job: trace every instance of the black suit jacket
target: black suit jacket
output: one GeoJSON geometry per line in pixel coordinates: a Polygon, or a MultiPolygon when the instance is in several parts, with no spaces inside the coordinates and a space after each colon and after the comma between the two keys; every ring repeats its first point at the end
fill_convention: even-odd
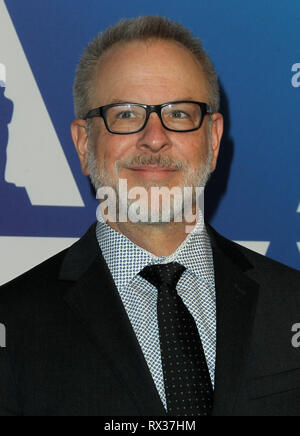
{"type": "MultiPolygon", "coordinates": [[[[51,416],[164,416],[165,411],[109,270],[101,254],[93,226],[77,243],[25,274],[0,288],[0,322],[6,326],[7,346],[0,349],[0,415],[51,416]]],[[[217,344],[216,377],[213,414],[217,416],[300,415],[300,349],[292,346],[292,326],[300,321],[300,273],[274,261],[259,255],[224,238],[208,226],[213,249],[215,270],[217,305],[217,344]]]]}

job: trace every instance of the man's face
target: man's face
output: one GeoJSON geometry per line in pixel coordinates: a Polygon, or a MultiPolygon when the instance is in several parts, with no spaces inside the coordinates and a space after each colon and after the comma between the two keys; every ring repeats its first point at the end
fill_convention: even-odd
{"type": "MultiPolygon", "coordinates": [[[[112,186],[117,190],[119,179],[127,179],[128,189],[138,186],[148,189],[152,186],[180,187],[189,186],[204,186],[210,173],[215,169],[222,134],[223,120],[220,114],[213,115],[211,126],[209,116],[205,116],[202,126],[198,131],[182,133],[168,131],[163,127],[157,113],[152,113],[144,130],[138,133],[125,135],[116,135],[107,131],[103,119],[99,118],[93,119],[89,139],[86,133],[85,122],[79,122],[72,127],[73,138],[80,158],[83,173],[90,176],[96,188],[103,186],[112,186]],[[136,170],[142,166],[148,166],[147,170],[136,170]]],[[[118,102],[128,102],[154,105],[183,100],[188,100],[210,103],[205,77],[199,64],[192,54],[182,46],[173,42],[155,40],[146,42],[132,42],[113,46],[100,60],[95,82],[95,92],[91,109],[118,102]]]]}

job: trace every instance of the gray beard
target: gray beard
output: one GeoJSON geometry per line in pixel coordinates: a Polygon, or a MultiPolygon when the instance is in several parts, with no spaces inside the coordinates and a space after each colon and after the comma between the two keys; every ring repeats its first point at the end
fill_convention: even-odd
{"type": "MultiPolygon", "coordinates": [[[[159,156],[155,157],[144,154],[132,159],[125,161],[116,161],[114,167],[115,180],[107,173],[105,161],[98,162],[95,156],[94,147],[89,143],[88,166],[90,180],[97,193],[99,188],[109,187],[113,188],[116,194],[117,205],[116,203],[117,218],[121,207],[123,211],[126,206],[129,208],[136,200],[130,199],[124,199],[119,192],[119,171],[120,167],[128,167],[136,165],[140,165],[155,164],[161,166],[166,166],[170,168],[180,170],[186,173],[182,186],[180,187],[183,196],[184,188],[193,188],[187,201],[195,207],[198,201],[196,188],[205,187],[211,175],[210,171],[213,158],[212,148],[209,143],[206,161],[201,163],[200,168],[196,171],[190,173],[188,164],[177,160],[172,160],[167,156],[159,156]]],[[[175,201],[172,195],[170,203],[170,217],[168,222],[164,221],[163,216],[163,207],[161,203],[159,205],[158,220],[154,222],[151,219],[151,210],[149,210],[148,221],[139,222],[139,224],[148,225],[161,225],[173,222],[178,215],[184,213],[184,202],[179,203],[175,201]]],[[[142,185],[147,191],[152,187],[162,187],[167,185],[164,183],[156,183],[149,181],[145,181],[142,185]]]]}

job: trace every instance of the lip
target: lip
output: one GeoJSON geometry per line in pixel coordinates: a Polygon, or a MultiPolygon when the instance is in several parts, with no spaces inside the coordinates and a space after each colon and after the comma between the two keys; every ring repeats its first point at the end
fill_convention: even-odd
{"type": "Polygon", "coordinates": [[[136,175],[145,179],[152,180],[162,180],[166,177],[172,173],[176,172],[176,170],[168,168],[156,166],[154,165],[147,165],[149,166],[144,166],[128,168],[129,170],[133,171],[136,175]]]}
{"type": "Polygon", "coordinates": [[[161,167],[153,165],[146,165],[148,166],[133,167],[129,168],[131,170],[138,171],[142,171],[157,172],[155,171],[164,172],[172,172],[176,171],[176,170],[164,167],[161,167]]]}

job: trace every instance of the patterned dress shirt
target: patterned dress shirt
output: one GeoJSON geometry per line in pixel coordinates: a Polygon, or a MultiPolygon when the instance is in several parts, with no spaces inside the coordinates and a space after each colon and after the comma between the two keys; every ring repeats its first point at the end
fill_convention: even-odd
{"type": "Polygon", "coordinates": [[[135,244],[124,235],[116,231],[104,222],[98,221],[96,229],[96,235],[101,251],[111,273],[136,336],[163,404],[167,410],[160,350],[159,332],[157,318],[157,289],[138,274],[145,266],[149,265],[173,262],[178,262],[186,268],[177,286],[177,292],[195,320],[202,342],[212,382],[214,388],[216,348],[216,306],[214,268],[212,250],[209,237],[205,228],[200,232],[200,220],[194,229],[173,254],[167,257],[158,257],[135,244]]]}

